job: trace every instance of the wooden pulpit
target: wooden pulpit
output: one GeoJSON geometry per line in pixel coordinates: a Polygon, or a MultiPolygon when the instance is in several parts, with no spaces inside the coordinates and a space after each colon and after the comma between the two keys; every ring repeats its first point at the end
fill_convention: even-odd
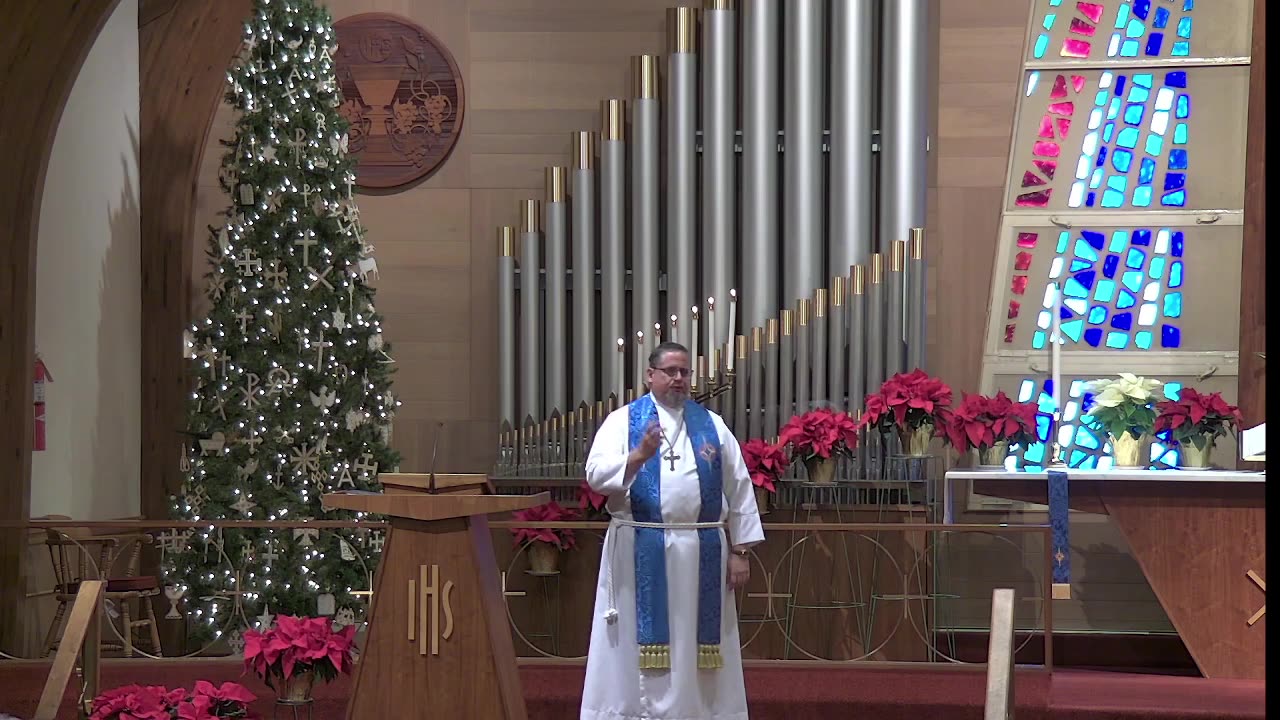
{"type": "Polygon", "coordinates": [[[487,516],[547,504],[550,493],[523,496],[493,495],[485,476],[382,474],[383,493],[334,493],[323,496],[324,506],[381,515],[390,523],[376,574],[365,648],[356,666],[354,685],[346,717],[350,720],[449,718],[453,720],[526,720],[526,711],[487,516]]]}

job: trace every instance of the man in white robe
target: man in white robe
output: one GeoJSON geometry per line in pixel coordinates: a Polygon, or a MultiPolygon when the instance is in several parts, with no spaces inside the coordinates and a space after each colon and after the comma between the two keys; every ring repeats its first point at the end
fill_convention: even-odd
{"type": "Polygon", "coordinates": [[[676,343],[664,343],[651,353],[645,378],[651,392],[608,415],[596,435],[585,467],[590,488],[606,496],[612,519],[602,553],[580,720],[744,720],[748,718],[733,590],[745,586],[749,576],[748,548],[764,539],[751,482],[737,442],[720,417],[689,400],[689,357],[687,349],[676,343]]]}

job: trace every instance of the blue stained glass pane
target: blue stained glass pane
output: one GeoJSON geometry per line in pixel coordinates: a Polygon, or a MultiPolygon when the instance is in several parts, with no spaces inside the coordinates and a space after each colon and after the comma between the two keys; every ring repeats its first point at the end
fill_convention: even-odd
{"type": "Polygon", "coordinates": [[[1162,388],[1166,399],[1176,401],[1180,399],[1181,390],[1183,386],[1180,382],[1175,382],[1171,381],[1164,384],[1162,388]]]}
{"type": "Polygon", "coordinates": [[[1111,331],[1107,333],[1106,346],[1112,349],[1125,349],[1128,343],[1128,335],[1120,332],[1111,331]]]}
{"type": "Polygon", "coordinates": [[[1118,98],[1122,96],[1128,78],[1122,74],[1117,76],[1116,77],[1114,92],[1118,98]]]}
{"type": "Polygon", "coordinates": [[[1149,246],[1151,242],[1152,233],[1150,229],[1135,229],[1133,232],[1131,242],[1133,245],[1144,246],[1149,246]]]}
{"type": "Polygon", "coordinates": [[[1110,92],[1104,89],[1098,91],[1095,97],[1095,106],[1100,107],[1105,105],[1110,96],[1110,92]]]}
{"type": "Polygon", "coordinates": [[[1086,207],[1092,207],[1095,205],[1096,197],[1096,192],[1088,192],[1086,199],[1086,207]]]}
{"type": "Polygon", "coordinates": [[[1148,89],[1135,85],[1129,94],[1128,100],[1131,102],[1145,103],[1148,99],[1150,94],[1148,89]]]}
{"type": "Polygon", "coordinates": [[[1178,190],[1166,194],[1162,197],[1161,202],[1162,206],[1171,207],[1184,207],[1186,203],[1186,190],[1178,190]]]}
{"type": "Polygon", "coordinates": [[[1119,8],[1115,25],[1114,27],[1117,29],[1123,28],[1129,19],[1129,8],[1127,3],[1122,3],[1119,8]]]}
{"type": "Polygon", "coordinates": [[[1139,43],[1135,40],[1125,40],[1121,47],[1121,56],[1130,58],[1137,57],[1139,49],[1139,43]]]}
{"type": "Polygon", "coordinates": [[[1172,56],[1177,57],[1187,57],[1190,53],[1189,42],[1185,41],[1179,41],[1174,43],[1171,53],[1172,56]]]}
{"type": "Polygon", "coordinates": [[[1135,84],[1148,90],[1152,88],[1153,76],[1151,73],[1143,73],[1133,75],[1133,81],[1135,84]]]}
{"type": "MultiPolygon", "coordinates": [[[[1096,277],[1096,272],[1092,270],[1088,270],[1077,273],[1073,279],[1079,282],[1080,285],[1087,290],[1092,290],[1096,277]]],[[[1088,293],[1086,292],[1075,297],[1087,298],[1088,293]]]]}
{"type": "Polygon", "coordinates": [[[1108,122],[1104,128],[1102,138],[1105,143],[1110,143],[1114,132],[1115,122],[1108,122]]]}
{"type": "Polygon", "coordinates": [[[1184,170],[1188,169],[1188,154],[1186,149],[1174,149],[1170,151],[1169,162],[1169,169],[1176,170],[1184,170]]]}
{"type": "Polygon", "coordinates": [[[1108,255],[1104,262],[1103,273],[1106,278],[1114,278],[1115,272],[1119,263],[1119,257],[1116,255],[1108,255]]]}
{"type": "Polygon", "coordinates": [[[1163,304],[1164,306],[1163,311],[1165,318],[1176,318],[1180,317],[1182,308],[1182,300],[1180,292],[1173,292],[1165,295],[1163,304]]]}
{"type": "Polygon", "coordinates": [[[1064,230],[1060,233],[1056,249],[1056,254],[1062,254],[1066,252],[1069,245],[1070,233],[1064,230]]]}
{"type": "Polygon", "coordinates": [[[1149,350],[1152,346],[1153,336],[1151,332],[1143,330],[1135,334],[1135,342],[1136,346],[1143,350],[1149,350]]]}
{"type": "Polygon", "coordinates": [[[1115,209],[1123,207],[1124,203],[1124,194],[1111,189],[1106,189],[1103,194],[1102,205],[1104,208],[1115,209]]]}
{"type": "Polygon", "coordinates": [[[1070,272],[1074,273],[1086,269],[1093,267],[1093,263],[1078,259],[1074,259],[1071,265],[1070,272]]]}
{"type": "Polygon", "coordinates": [[[1109,188],[1123,193],[1127,188],[1127,177],[1120,175],[1112,175],[1108,180],[1107,184],[1109,188]]]}
{"type": "Polygon", "coordinates": [[[1136,19],[1131,19],[1126,28],[1126,36],[1129,38],[1140,38],[1146,29],[1143,23],[1136,19]]]}
{"type": "Polygon", "coordinates": [[[1151,4],[1149,0],[1134,0],[1133,5],[1133,12],[1135,16],[1144,20],[1148,19],[1151,4]]]}
{"type": "Polygon", "coordinates": [[[1176,103],[1175,116],[1179,119],[1185,119],[1189,117],[1190,109],[1190,96],[1184,93],[1179,95],[1176,103]]]}
{"type": "MultiPolygon", "coordinates": [[[[1122,283],[1127,289],[1133,293],[1139,293],[1142,286],[1144,273],[1137,271],[1126,271],[1122,276],[1122,283]]],[[[1121,304],[1124,302],[1125,294],[1122,294],[1121,304]]],[[[1130,296],[1130,305],[1135,301],[1130,296]]],[[[1119,307],[1127,307],[1123,304],[1119,307]]]]}
{"type": "Polygon", "coordinates": [[[1118,117],[1122,103],[1121,98],[1117,97],[1112,99],[1107,112],[1107,117],[1109,120],[1113,120],[1118,117]]]}
{"type": "Polygon", "coordinates": [[[1084,320],[1075,320],[1068,322],[1061,323],[1061,332],[1075,342],[1080,342],[1084,326],[1084,320]]]}
{"type": "Polygon", "coordinates": [[[1080,258],[1088,260],[1092,262],[1097,260],[1098,256],[1091,246],[1082,239],[1077,239],[1075,246],[1075,255],[1080,258]]]}
{"type": "Polygon", "coordinates": [[[1145,263],[1145,253],[1141,250],[1137,248],[1131,248],[1128,253],[1126,261],[1126,267],[1133,269],[1142,269],[1145,263]]]}
{"type": "MultiPolygon", "coordinates": [[[[1121,290],[1116,305],[1118,309],[1123,309],[1130,308],[1136,305],[1136,299],[1135,295],[1127,290],[1121,290]]],[[[1139,280],[1141,279],[1141,273],[1126,273],[1126,275],[1132,274],[1138,276],[1139,280]]]]}
{"type": "Polygon", "coordinates": [[[1171,190],[1185,188],[1186,174],[1178,172],[1168,172],[1165,177],[1164,188],[1166,191],[1171,190]]]}
{"type": "Polygon", "coordinates": [[[1098,449],[1100,445],[1095,434],[1084,426],[1078,426],[1075,440],[1075,444],[1087,449],[1092,450],[1098,449]]]}
{"type": "Polygon", "coordinates": [[[1099,281],[1094,294],[1094,299],[1099,302],[1110,302],[1114,296],[1116,287],[1114,281],[1105,279],[1099,281]]]}
{"type": "Polygon", "coordinates": [[[1128,331],[1132,329],[1132,313],[1128,312],[1116,313],[1111,319],[1111,327],[1120,330],[1128,331]]]}
{"type": "Polygon", "coordinates": [[[1067,297],[1084,298],[1088,298],[1088,289],[1073,276],[1066,281],[1063,292],[1067,297]]]}
{"type": "Polygon", "coordinates": [[[1156,162],[1151,158],[1142,158],[1140,165],[1138,182],[1143,185],[1147,185],[1153,182],[1156,167],[1156,162]]]}
{"type": "Polygon", "coordinates": [[[1169,288],[1174,289],[1181,287],[1183,278],[1183,269],[1182,262],[1176,261],[1171,265],[1169,277],[1169,288]]]}
{"type": "Polygon", "coordinates": [[[1033,336],[1032,344],[1034,349],[1043,349],[1046,345],[1046,334],[1042,331],[1036,331],[1033,336]]]}
{"type": "Polygon", "coordinates": [[[1188,140],[1188,126],[1184,123],[1178,123],[1175,129],[1174,138],[1174,142],[1177,144],[1186,144],[1188,140]]]}
{"type": "Polygon", "coordinates": [[[1162,257],[1153,257],[1148,272],[1148,276],[1153,279],[1159,279],[1162,277],[1166,263],[1166,259],[1162,257]]]}
{"type": "Polygon", "coordinates": [[[1101,168],[1105,163],[1106,159],[1108,155],[1108,147],[1104,146],[1099,149],[1099,154],[1095,164],[1096,167],[1101,168]]]}
{"type": "Polygon", "coordinates": [[[1161,327],[1161,346],[1165,348],[1176,348],[1180,347],[1181,341],[1181,336],[1180,329],[1174,326],[1165,324],[1161,327]]]}
{"type": "Polygon", "coordinates": [[[1135,188],[1133,200],[1134,207],[1146,207],[1150,206],[1152,197],[1152,190],[1149,184],[1135,188]]]}
{"type": "Polygon", "coordinates": [[[1068,320],[1077,315],[1083,315],[1087,311],[1088,305],[1087,300],[1082,298],[1066,298],[1061,309],[1060,313],[1062,320],[1068,320]]]}
{"type": "Polygon", "coordinates": [[[1037,59],[1043,59],[1047,51],[1049,43],[1049,36],[1046,34],[1041,34],[1037,39],[1034,49],[1034,57],[1037,59]]]}
{"type": "Polygon", "coordinates": [[[1170,71],[1165,74],[1165,86],[1186,89],[1186,81],[1187,76],[1185,71],[1170,71]]]}
{"type": "Polygon", "coordinates": [[[1162,48],[1164,33],[1153,32],[1148,38],[1145,49],[1145,54],[1149,56],[1159,56],[1162,48]]]}
{"type": "Polygon", "coordinates": [[[1089,328],[1085,330],[1083,335],[1084,341],[1094,348],[1098,347],[1102,339],[1103,331],[1099,328],[1089,328]]]}
{"type": "Polygon", "coordinates": [[[1052,29],[1056,19],[1056,13],[1050,13],[1046,14],[1043,20],[1043,27],[1047,30],[1052,29]]]}
{"type": "Polygon", "coordinates": [[[1172,233],[1170,250],[1173,257],[1182,257],[1184,251],[1185,241],[1185,237],[1183,231],[1176,231],[1172,233]]]}
{"type": "Polygon", "coordinates": [[[1111,243],[1108,250],[1117,253],[1123,250],[1128,245],[1129,233],[1125,230],[1115,230],[1112,235],[1111,243]]]}
{"type": "Polygon", "coordinates": [[[1117,140],[1117,144],[1124,148],[1131,149],[1136,147],[1139,136],[1139,132],[1136,128],[1128,127],[1122,129],[1118,135],[1117,140]]]}
{"type": "Polygon", "coordinates": [[[1190,11],[1194,9],[1195,5],[1195,0],[1184,0],[1183,9],[1185,11],[1190,11]]]}
{"type": "MultiPolygon", "coordinates": [[[[1105,235],[1101,232],[1086,230],[1081,232],[1081,237],[1093,248],[1100,251],[1103,250],[1105,243],[1105,235]]],[[[1093,254],[1092,259],[1096,260],[1097,256],[1093,254]]]]}
{"type": "Polygon", "coordinates": [[[1160,156],[1163,148],[1163,144],[1164,140],[1163,136],[1152,133],[1147,136],[1145,147],[1147,154],[1156,157],[1160,156]]]}
{"type": "Polygon", "coordinates": [[[1100,324],[1106,321],[1107,315],[1107,309],[1102,306],[1094,306],[1089,310],[1088,317],[1089,324],[1100,324]]]}
{"type": "Polygon", "coordinates": [[[1129,171],[1132,159],[1132,152],[1124,149],[1116,149],[1112,154],[1112,165],[1118,172],[1125,173],[1129,171]]]}
{"type": "Polygon", "coordinates": [[[1190,39],[1192,35],[1192,24],[1193,18],[1189,16],[1185,16],[1179,20],[1177,32],[1179,38],[1190,39]]]}
{"type": "Polygon", "coordinates": [[[1166,27],[1171,14],[1167,8],[1160,7],[1156,9],[1155,17],[1151,27],[1158,29],[1162,29],[1166,27]]]}

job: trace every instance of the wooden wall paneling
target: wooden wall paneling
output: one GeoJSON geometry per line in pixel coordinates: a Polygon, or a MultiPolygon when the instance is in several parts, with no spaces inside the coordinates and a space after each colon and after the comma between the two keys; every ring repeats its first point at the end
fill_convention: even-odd
{"type": "Polygon", "coordinates": [[[188,1],[169,4],[163,13],[144,0],[140,17],[148,20],[139,30],[141,101],[141,156],[142,404],[141,509],[146,518],[162,518],[168,514],[168,495],[182,484],[179,469],[180,431],[185,428],[188,385],[181,345],[183,330],[190,321],[190,269],[193,244],[189,231],[195,206],[196,180],[215,111],[224,89],[224,72],[239,45],[242,25],[251,8],[250,0],[211,2],[188,1]]]}
{"type": "Polygon", "coordinates": [[[1238,389],[1238,400],[1247,428],[1265,421],[1266,387],[1265,360],[1257,355],[1266,351],[1266,170],[1266,42],[1265,1],[1255,0],[1249,86],[1247,149],[1244,171],[1245,179],[1244,228],[1240,291],[1241,304],[1238,389]]]}
{"type": "MultiPolygon", "coordinates": [[[[0,75],[6,80],[5,92],[0,94],[0,145],[9,150],[5,172],[0,174],[0,238],[0,522],[26,520],[29,510],[33,417],[33,376],[36,296],[35,281],[39,217],[49,156],[63,109],[86,56],[118,0],[87,0],[76,3],[44,3],[37,0],[8,0],[0,5],[0,75]]],[[[0,587],[0,649],[20,651],[16,646],[24,587],[23,573],[25,553],[15,550],[23,546],[23,532],[7,530],[0,537],[0,587]]]]}

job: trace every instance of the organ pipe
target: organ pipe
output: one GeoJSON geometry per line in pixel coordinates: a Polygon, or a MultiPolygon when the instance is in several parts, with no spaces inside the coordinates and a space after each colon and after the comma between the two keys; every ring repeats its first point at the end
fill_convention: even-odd
{"type": "Polygon", "coordinates": [[[553,350],[545,353],[546,376],[545,399],[547,413],[556,412],[563,416],[568,410],[566,351],[568,344],[567,308],[568,296],[566,283],[567,279],[567,168],[560,166],[546,167],[545,189],[547,194],[543,214],[545,237],[546,277],[545,285],[546,347],[553,350]]]}
{"type": "Polygon", "coordinates": [[[540,300],[540,273],[539,200],[527,199],[520,202],[521,219],[520,232],[521,306],[520,369],[522,426],[527,418],[537,422],[543,418],[542,392],[544,380],[543,374],[542,311],[540,300]]]}
{"type": "Polygon", "coordinates": [[[905,333],[905,241],[895,240],[890,245],[889,264],[885,285],[885,301],[887,313],[885,331],[885,375],[890,376],[904,371],[906,362],[905,333]]]}
{"type": "Polygon", "coordinates": [[[613,349],[597,335],[595,279],[597,253],[595,183],[594,171],[595,135],[592,131],[573,132],[573,160],[570,183],[573,284],[572,324],[573,330],[573,374],[571,408],[575,409],[598,398],[597,368],[607,365],[605,358],[613,349]]]}
{"type": "MultiPolygon", "coordinates": [[[[696,154],[698,68],[696,51],[697,27],[697,9],[690,7],[676,7],[667,10],[668,44],[669,48],[666,85],[666,244],[667,314],[676,316],[676,327],[685,334],[692,328],[691,310],[698,297],[695,274],[698,265],[695,252],[697,235],[697,161],[696,154]]],[[[690,336],[681,339],[694,351],[690,336]]]]}
{"type": "Polygon", "coordinates": [[[913,227],[910,232],[907,266],[908,325],[907,330],[908,369],[924,368],[926,349],[927,283],[924,239],[924,229],[920,227],[913,227]]]}
{"type": "MultiPolygon", "coordinates": [[[[736,237],[734,205],[736,193],[735,163],[736,17],[732,0],[706,0],[702,17],[704,58],[703,62],[701,110],[702,122],[702,191],[703,293],[726,305],[730,288],[735,287],[734,274],[736,259],[733,244],[736,237]]],[[[708,322],[715,322],[715,337],[728,339],[728,353],[734,352],[727,311],[707,316],[708,322]]]]}
{"type": "Polygon", "coordinates": [[[626,217],[625,190],[626,151],[624,138],[625,128],[625,99],[610,99],[603,102],[600,153],[600,198],[601,288],[602,328],[604,355],[609,361],[607,370],[602,366],[603,376],[614,386],[611,391],[621,401],[624,389],[615,379],[623,377],[626,351],[617,353],[613,343],[619,338],[626,340],[629,336],[624,320],[625,298],[624,292],[625,272],[625,221],[626,217]]]}
{"type": "Polygon", "coordinates": [[[516,428],[519,423],[516,411],[516,346],[515,251],[515,228],[510,225],[498,228],[498,346],[499,378],[499,418],[508,430],[516,428]]]}
{"type": "Polygon", "coordinates": [[[823,226],[822,205],[824,190],[822,173],[823,98],[823,18],[824,0],[792,0],[785,4],[784,22],[785,32],[784,134],[783,227],[787,237],[787,252],[783,262],[785,276],[782,304],[789,306],[798,300],[810,298],[822,279],[823,226]]]}
{"type": "Polygon", "coordinates": [[[895,0],[884,3],[882,39],[883,51],[881,87],[882,93],[879,251],[888,253],[890,242],[907,237],[910,227],[924,227],[927,180],[928,104],[927,65],[928,0],[895,0]]]}
{"type": "MultiPolygon", "coordinates": [[[[636,345],[637,366],[653,347],[653,324],[663,317],[659,310],[658,301],[659,220],[658,193],[659,107],[657,96],[657,55],[641,55],[633,58],[634,91],[631,112],[631,138],[632,144],[630,196],[631,200],[632,296],[632,319],[631,332],[643,332],[647,341],[636,345]]],[[[642,384],[637,384],[637,393],[642,392],[642,384]]]]}
{"type": "Polygon", "coordinates": [[[874,4],[869,1],[846,2],[838,0],[832,4],[831,31],[832,35],[831,64],[830,198],[828,208],[830,238],[828,253],[829,268],[841,273],[852,265],[866,263],[873,247],[872,228],[872,187],[873,77],[874,4]]]}
{"type": "Polygon", "coordinates": [[[771,319],[776,319],[776,313],[781,304],[778,289],[779,267],[778,203],[779,63],[779,34],[781,3],[776,0],[742,0],[743,47],[742,52],[743,78],[742,103],[742,189],[741,220],[743,291],[743,321],[747,327],[762,327],[771,319]]]}

